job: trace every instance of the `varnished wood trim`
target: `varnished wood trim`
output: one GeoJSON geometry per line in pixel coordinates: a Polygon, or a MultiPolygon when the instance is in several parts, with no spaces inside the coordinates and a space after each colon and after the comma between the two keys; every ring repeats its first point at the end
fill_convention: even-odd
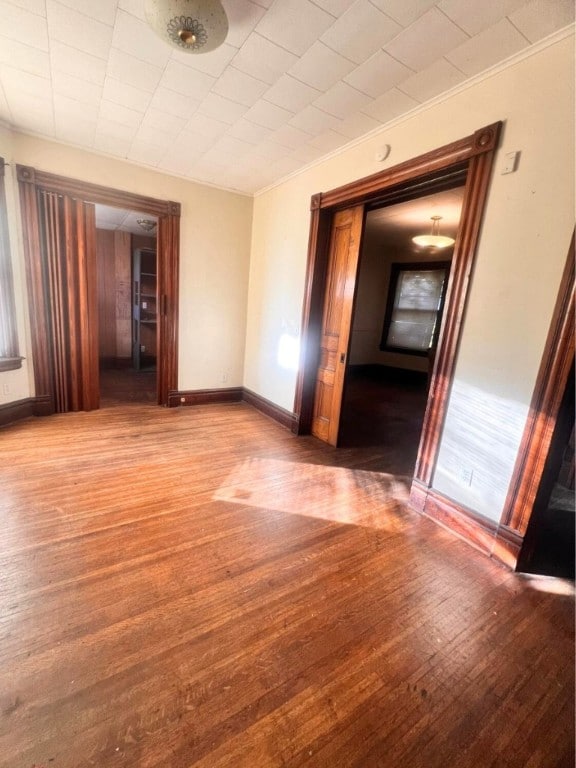
{"type": "Polygon", "coordinates": [[[46,293],[48,282],[45,266],[40,256],[42,252],[38,195],[40,191],[51,192],[81,200],[122,207],[158,216],[158,284],[163,310],[160,318],[157,386],[158,404],[168,405],[169,392],[177,388],[178,332],[179,229],[180,203],[165,201],[48,173],[26,166],[17,165],[17,175],[19,182],[30,313],[32,348],[36,395],[55,397],[53,389],[53,352],[46,293]]]}
{"type": "Polygon", "coordinates": [[[160,216],[164,215],[180,216],[180,204],[172,201],[165,201],[122,190],[78,180],[42,171],[27,166],[17,165],[17,177],[20,182],[35,185],[46,190],[51,191],[92,202],[125,208],[136,211],[160,216]]]}
{"type": "Polygon", "coordinates": [[[241,399],[251,405],[283,426],[294,431],[294,426],[296,422],[295,414],[273,403],[269,400],[259,395],[248,389],[244,388],[241,399]]]}
{"type": "Polygon", "coordinates": [[[502,523],[523,536],[526,532],[542,476],[571,367],[574,360],[575,340],[575,251],[573,234],[546,343],[530,405],[529,412],[502,515],[502,523]]]}
{"type": "Polygon", "coordinates": [[[480,129],[466,137],[385,170],[322,194],[320,204],[323,209],[343,204],[352,205],[367,201],[375,194],[380,193],[384,190],[404,183],[418,176],[428,175],[447,167],[466,161],[477,155],[494,150],[497,145],[502,123],[497,122],[480,129]]]}
{"type": "Polygon", "coordinates": [[[243,391],[240,386],[235,388],[210,389],[179,391],[169,391],[168,407],[190,406],[220,403],[226,403],[241,402],[243,395],[243,391]]]}
{"type": "Polygon", "coordinates": [[[410,505],[413,509],[430,518],[485,554],[491,556],[498,529],[498,524],[464,507],[446,496],[415,481],[412,485],[410,499],[410,505]]]}
{"type": "Polygon", "coordinates": [[[0,405],[0,426],[4,426],[28,417],[34,415],[33,410],[34,403],[32,398],[28,398],[0,405]]]}
{"type": "MultiPolygon", "coordinates": [[[[426,485],[430,485],[435,465],[458,353],[470,279],[474,264],[493,163],[494,153],[478,154],[471,159],[467,175],[459,230],[455,245],[445,302],[445,308],[433,368],[431,373],[429,393],[414,476],[426,485]]],[[[491,140],[487,146],[494,147],[491,140]]],[[[480,130],[478,137],[484,135],[480,130]]]]}
{"type": "Polygon", "coordinates": [[[524,539],[522,535],[504,525],[500,525],[497,530],[492,552],[492,557],[499,562],[511,569],[515,571],[524,539]]]}

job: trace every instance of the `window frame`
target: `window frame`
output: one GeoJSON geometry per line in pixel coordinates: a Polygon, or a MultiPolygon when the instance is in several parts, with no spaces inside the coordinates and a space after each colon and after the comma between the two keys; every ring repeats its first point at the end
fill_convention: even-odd
{"type": "Polygon", "coordinates": [[[429,357],[430,349],[434,349],[437,345],[441,322],[436,322],[430,346],[426,351],[391,345],[387,342],[393,315],[400,274],[404,272],[429,271],[444,271],[444,281],[439,306],[436,313],[437,320],[442,317],[444,308],[450,271],[452,262],[449,258],[445,260],[412,262],[395,262],[391,264],[387,300],[380,346],[381,351],[405,354],[421,357],[429,357]]]}
{"type": "Polygon", "coordinates": [[[11,253],[8,226],[7,201],[5,183],[5,173],[6,163],[4,158],[0,157],[0,339],[4,344],[4,349],[0,348],[0,372],[15,370],[21,368],[23,359],[19,354],[13,277],[11,253]]]}

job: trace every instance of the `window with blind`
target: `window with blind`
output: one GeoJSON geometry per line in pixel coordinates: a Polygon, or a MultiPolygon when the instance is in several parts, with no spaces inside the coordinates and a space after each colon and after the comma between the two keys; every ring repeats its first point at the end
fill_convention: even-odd
{"type": "Polygon", "coordinates": [[[5,160],[0,157],[0,371],[14,370],[21,367],[22,358],[18,355],[18,344],[16,326],[12,271],[9,236],[5,187],[5,160]]]}
{"type": "Polygon", "coordinates": [[[396,263],[391,265],[391,275],[387,306],[380,349],[423,356],[428,354],[430,349],[436,347],[450,266],[449,260],[440,262],[426,262],[407,264],[396,263]]]}

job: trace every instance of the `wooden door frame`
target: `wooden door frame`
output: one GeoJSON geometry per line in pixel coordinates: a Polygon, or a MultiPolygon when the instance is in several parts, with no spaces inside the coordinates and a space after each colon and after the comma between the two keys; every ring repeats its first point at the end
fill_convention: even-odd
{"type": "Polygon", "coordinates": [[[28,291],[36,401],[42,404],[41,413],[54,413],[54,394],[51,381],[52,362],[50,352],[49,324],[47,320],[49,311],[41,253],[41,233],[37,202],[39,192],[46,191],[70,196],[87,202],[104,204],[158,217],[157,253],[158,267],[158,294],[161,309],[158,327],[158,345],[157,388],[158,405],[168,405],[168,391],[177,389],[178,291],[179,265],[179,231],[181,207],[179,203],[161,200],[40,171],[29,166],[17,165],[28,291]]]}
{"type": "Polygon", "coordinates": [[[575,352],[575,239],[573,233],[545,346],[530,404],[529,411],[501,519],[501,526],[504,552],[501,556],[511,567],[515,567],[521,554],[525,536],[543,476],[575,352]]]}
{"type": "Polygon", "coordinates": [[[430,193],[452,172],[465,170],[465,187],[459,231],[455,245],[446,299],[444,316],[432,373],[414,478],[421,485],[430,487],[439,449],[440,437],[446,413],[454,372],[470,278],[475,258],[493,164],[502,126],[501,121],[479,129],[469,136],[378,173],[324,193],[312,195],[306,279],[302,318],[302,349],[294,403],[295,423],[294,431],[298,434],[309,434],[314,402],[314,383],[317,364],[329,238],[333,213],[340,208],[383,201],[398,201],[430,193]]]}

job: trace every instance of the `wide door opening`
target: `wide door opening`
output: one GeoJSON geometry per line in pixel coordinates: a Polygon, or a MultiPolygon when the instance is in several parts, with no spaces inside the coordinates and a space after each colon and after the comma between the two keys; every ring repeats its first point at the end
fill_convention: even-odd
{"type": "MultiPolygon", "coordinates": [[[[341,397],[338,445],[343,448],[365,449],[367,462],[363,468],[411,476],[415,465],[428,395],[430,379],[440,333],[454,247],[460,221],[464,186],[457,187],[395,204],[372,206],[365,216],[357,270],[354,276],[355,292],[353,310],[349,315],[347,362],[342,371],[345,381],[341,397]],[[439,230],[440,237],[427,244],[416,244],[412,238],[432,233],[432,227],[439,230]]],[[[327,284],[327,294],[340,284],[331,278],[327,284]]]]}
{"type": "Polygon", "coordinates": [[[157,255],[157,218],[120,208],[98,204],[96,208],[96,248],[98,287],[100,401],[103,406],[119,405],[130,402],[157,402],[158,322],[159,307],[157,255]]]}

